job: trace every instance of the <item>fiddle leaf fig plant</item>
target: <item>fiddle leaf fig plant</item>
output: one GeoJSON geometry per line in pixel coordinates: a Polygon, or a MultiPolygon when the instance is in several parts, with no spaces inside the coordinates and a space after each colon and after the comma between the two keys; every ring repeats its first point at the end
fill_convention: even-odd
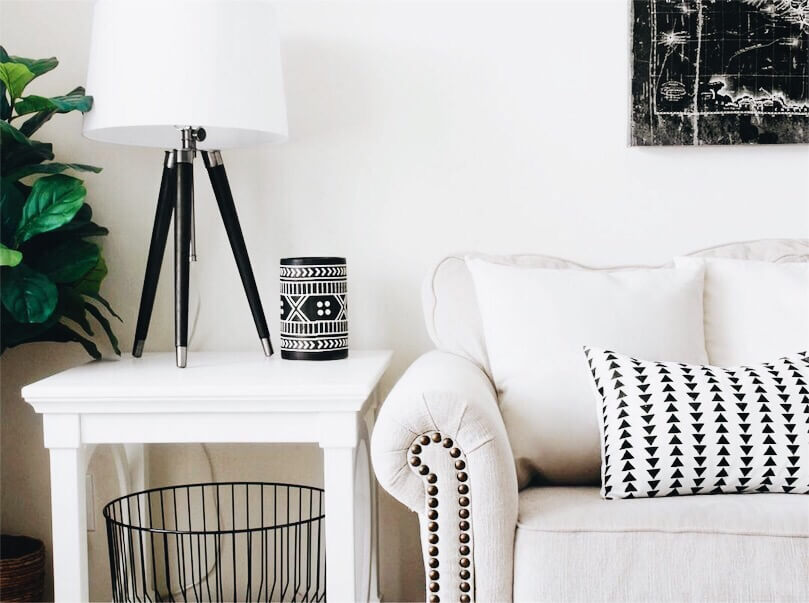
{"type": "Polygon", "coordinates": [[[8,348],[31,342],[46,341],[79,343],[92,358],[101,358],[101,353],[94,341],[94,324],[104,332],[114,352],[120,356],[118,342],[107,315],[120,319],[99,290],[108,270],[101,249],[94,239],[108,234],[108,230],[92,221],[92,209],[86,201],[87,191],[82,180],[71,173],[99,173],[101,168],[83,164],[55,162],[51,144],[30,138],[55,114],[90,110],[93,100],[80,86],[61,96],[49,97],[25,94],[26,88],[34,79],[58,66],[57,58],[35,60],[9,55],[0,45],[0,302],[0,354],[8,348]]]}

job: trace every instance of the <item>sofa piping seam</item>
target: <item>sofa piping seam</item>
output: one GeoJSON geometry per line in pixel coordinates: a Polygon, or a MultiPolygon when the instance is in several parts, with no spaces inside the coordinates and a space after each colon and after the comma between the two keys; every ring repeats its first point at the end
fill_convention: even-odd
{"type": "Polygon", "coordinates": [[[518,522],[517,529],[523,529],[527,531],[544,533],[559,534],[584,534],[588,533],[607,534],[626,534],[649,533],[678,535],[685,534],[700,534],[730,536],[759,537],[785,538],[794,539],[805,539],[809,538],[809,534],[796,535],[784,534],[774,534],[750,532],[730,532],[722,531],[684,530],[642,529],[623,530],[615,529],[611,530],[585,529],[544,529],[527,526],[518,522]]]}

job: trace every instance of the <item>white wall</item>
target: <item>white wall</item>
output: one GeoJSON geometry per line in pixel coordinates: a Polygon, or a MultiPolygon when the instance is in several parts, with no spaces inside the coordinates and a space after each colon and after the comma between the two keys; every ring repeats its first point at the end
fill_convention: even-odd
{"type": "MultiPolygon", "coordinates": [[[[397,351],[388,385],[429,345],[421,320],[418,288],[431,263],[450,251],[469,249],[496,252],[538,251],[596,264],[666,261],[672,255],[723,242],[766,237],[809,237],[809,151],[806,146],[627,149],[628,63],[627,1],[549,0],[522,3],[410,2],[319,3],[287,1],[279,4],[291,139],[286,145],[228,152],[225,159],[263,299],[271,315],[276,313],[278,257],[289,255],[342,254],[349,258],[351,342],[357,348],[391,347],[397,351]]],[[[81,139],[79,116],[68,116],[46,125],[41,134],[54,140],[57,157],[103,165],[104,173],[86,179],[98,220],[113,231],[104,246],[110,271],[105,292],[128,322],[118,329],[126,346],[130,345],[162,158],[158,151],[104,145],[81,139]]],[[[47,533],[47,463],[41,449],[40,423],[16,395],[19,384],[82,358],[65,347],[38,345],[11,351],[3,359],[3,530],[47,533]]],[[[198,175],[197,231],[200,260],[191,273],[202,306],[192,349],[259,349],[241,287],[202,169],[198,175]]],[[[87,2],[2,1],[2,42],[12,54],[59,57],[63,65],[33,88],[41,93],[61,93],[84,81],[91,7],[87,2]]],[[[383,500],[383,591],[387,600],[423,598],[415,519],[387,496],[383,500]]],[[[214,455],[218,479],[259,474],[268,480],[278,476],[278,449],[242,451],[216,447],[214,455]]],[[[172,345],[171,272],[167,264],[147,347],[167,351],[172,345]]],[[[157,464],[163,479],[184,480],[187,471],[200,471],[192,453],[182,461],[156,450],[157,464]]],[[[102,596],[106,560],[101,539],[94,547],[95,594],[102,596]]],[[[306,479],[319,479],[316,451],[307,451],[306,479]]]]}

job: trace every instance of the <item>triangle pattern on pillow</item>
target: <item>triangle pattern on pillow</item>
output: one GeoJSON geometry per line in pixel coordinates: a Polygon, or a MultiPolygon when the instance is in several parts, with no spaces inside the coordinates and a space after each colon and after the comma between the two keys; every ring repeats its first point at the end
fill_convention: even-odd
{"type": "Polygon", "coordinates": [[[809,355],[805,352],[758,365],[725,368],[640,360],[611,351],[585,347],[584,351],[599,400],[599,419],[602,436],[602,496],[608,499],[730,493],[809,493],[809,355]]]}

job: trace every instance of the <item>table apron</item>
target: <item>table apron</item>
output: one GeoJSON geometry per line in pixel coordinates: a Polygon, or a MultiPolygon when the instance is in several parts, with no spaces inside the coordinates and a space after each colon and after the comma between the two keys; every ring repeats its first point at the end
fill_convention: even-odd
{"type": "Polygon", "coordinates": [[[48,448],[64,446],[55,442],[65,439],[64,427],[68,418],[79,419],[69,423],[78,426],[78,438],[70,440],[83,444],[122,443],[303,443],[317,443],[324,447],[355,447],[360,439],[359,421],[362,414],[354,412],[310,413],[280,412],[228,414],[219,413],[163,413],[59,415],[46,414],[44,418],[45,443],[48,448]]]}

